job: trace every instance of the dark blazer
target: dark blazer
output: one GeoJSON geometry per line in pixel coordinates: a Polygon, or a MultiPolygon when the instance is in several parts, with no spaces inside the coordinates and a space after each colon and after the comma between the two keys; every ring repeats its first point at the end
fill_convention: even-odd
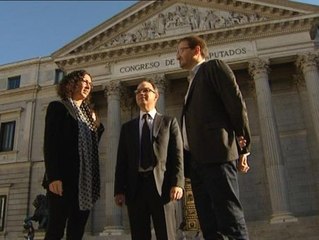
{"type": "MultiPolygon", "coordinates": [[[[157,189],[163,200],[164,204],[170,201],[169,193],[172,186],[184,187],[183,162],[183,151],[181,135],[176,117],[174,118],[156,113],[153,125],[152,141],[154,153],[156,161],[156,165],[153,170],[157,189]]],[[[117,161],[115,177],[114,194],[125,194],[127,205],[134,198],[138,185],[139,150],[140,148],[139,125],[139,118],[136,118],[122,125],[117,156],[117,161]]]]}
{"type": "MultiPolygon", "coordinates": [[[[77,191],[78,187],[79,169],[78,137],[78,125],[77,121],[70,113],[62,102],[58,101],[53,101],[48,106],[45,121],[44,148],[44,157],[46,170],[44,182],[44,186],[47,187],[49,183],[55,180],[61,180],[63,184],[63,192],[73,191],[71,192],[77,191]]],[[[99,138],[104,130],[103,124],[100,124],[98,131],[99,138]]]]}
{"type": "Polygon", "coordinates": [[[238,154],[248,152],[250,145],[250,133],[246,106],[238,86],[234,75],[229,66],[220,60],[212,60],[201,64],[192,82],[186,102],[183,108],[183,114],[185,117],[185,123],[191,156],[196,161],[203,163],[227,162],[238,159],[238,154]],[[236,136],[243,136],[247,141],[247,147],[241,150],[237,146],[236,136]]]}

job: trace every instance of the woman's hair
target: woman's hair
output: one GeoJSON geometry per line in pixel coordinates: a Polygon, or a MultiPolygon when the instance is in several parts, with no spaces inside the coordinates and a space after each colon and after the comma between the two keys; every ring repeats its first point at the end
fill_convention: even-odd
{"type": "Polygon", "coordinates": [[[193,49],[197,46],[200,46],[201,52],[202,57],[206,59],[208,58],[208,49],[206,43],[203,39],[198,36],[193,35],[191,36],[185,37],[179,40],[179,43],[184,41],[188,43],[188,46],[192,49],[193,49]]]}
{"type": "MultiPolygon", "coordinates": [[[[60,98],[64,100],[68,98],[71,98],[76,88],[80,81],[82,81],[85,75],[89,75],[91,78],[91,76],[87,71],[83,70],[76,70],[78,71],[74,71],[64,76],[61,81],[57,86],[57,93],[60,97],[60,98]]],[[[84,101],[88,103],[89,98],[90,94],[84,101]]]]}

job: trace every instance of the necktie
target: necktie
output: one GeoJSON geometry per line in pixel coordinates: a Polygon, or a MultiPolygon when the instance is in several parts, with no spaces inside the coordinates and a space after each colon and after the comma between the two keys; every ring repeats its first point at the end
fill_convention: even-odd
{"type": "Polygon", "coordinates": [[[142,129],[141,144],[141,167],[144,169],[146,169],[152,166],[153,164],[153,152],[151,140],[150,129],[148,125],[147,120],[149,115],[148,114],[144,114],[143,117],[144,121],[142,129]]]}

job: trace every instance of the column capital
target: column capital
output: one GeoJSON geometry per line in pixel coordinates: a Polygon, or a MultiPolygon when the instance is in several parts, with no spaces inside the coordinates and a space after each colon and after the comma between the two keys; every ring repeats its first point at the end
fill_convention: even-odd
{"type": "Polygon", "coordinates": [[[309,52],[305,53],[299,54],[295,63],[299,70],[300,70],[303,72],[304,72],[310,69],[315,68],[318,66],[319,60],[319,52],[311,53],[313,52],[309,52]]]}
{"type": "Polygon", "coordinates": [[[268,74],[270,70],[269,67],[269,59],[261,58],[256,58],[250,61],[249,62],[248,71],[250,75],[254,78],[259,74],[268,74]]]}
{"type": "Polygon", "coordinates": [[[306,87],[304,76],[303,77],[302,73],[298,72],[299,73],[293,74],[292,78],[293,76],[293,82],[297,87],[301,87],[302,88],[306,87]]]}
{"type": "Polygon", "coordinates": [[[168,84],[167,81],[165,74],[154,74],[152,77],[153,80],[157,87],[161,89],[165,90],[168,84]]]}
{"type": "Polygon", "coordinates": [[[108,81],[105,85],[105,88],[104,93],[106,97],[113,95],[115,95],[119,96],[120,94],[121,86],[121,82],[119,81],[113,80],[109,82],[108,81]]]}

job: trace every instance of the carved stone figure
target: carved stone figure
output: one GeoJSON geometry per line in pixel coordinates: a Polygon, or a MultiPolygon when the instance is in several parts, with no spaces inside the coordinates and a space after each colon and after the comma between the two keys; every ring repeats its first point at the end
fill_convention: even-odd
{"type": "Polygon", "coordinates": [[[265,20],[267,19],[254,13],[250,15],[247,15],[240,13],[224,11],[216,9],[209,9],[191,6],[183,4],[179,4],[172,8],[160,13],[147,21],[125,33],[119,35],[108,42],[102,47],[111,47],[123,44],[128,44],[134,42],[146,41],[174,33],[176,35],[178,31],[182,33],[216,29],[219,28],[230,27],[236,25],[265,20]]]}

